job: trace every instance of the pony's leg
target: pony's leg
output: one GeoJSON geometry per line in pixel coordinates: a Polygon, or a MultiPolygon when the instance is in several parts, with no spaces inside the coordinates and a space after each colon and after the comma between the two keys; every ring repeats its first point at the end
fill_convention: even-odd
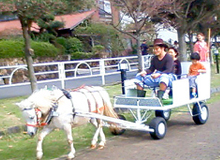
{"type": "Polygon", "coordinates": [[[90,121],[91,124],[93,125],[97,128],[98,128],[98,124],[96,119],[95,118],[91,118],[90,121]]]}
{"type": "Polygon", "coordinates": [[[91,144],[91,148],[93,149],[97,147],[96,146],[98,139],[99,134],[101,139],[101,140],[99,144],[99,149],[102,149],[104,147],[106,140],[103,130],[102,125],[102,120],[98,120],[98,118],[96,122],[98,123],[91,123],[97,128],[92,140],[91,144]]]}
{"type": "Polygon", "coordinates": [[[69,160],[74,158],[75,156],[75,149],[73,145],[72,130],[72,128],[70,124],[64,126],[64,130],[66,133],[67,137],[67,141],[70,147],[70,151],[67,157],[68,160],[69,158],[69,160]]]}
{"type": "Polygon", "coordinates": [[[36,156],[37,160],[40,160],[42,158],[43,154],[42,146],[43,140],[47,134],[48,135],[52,130],[53,132],[53,128],[50,128],[44,127],[40,133],[38,139],[36,151],[36,156]]]}
{"type": "Polygon", "coordinates": [[[100,130],[100,127],[96,127],[96,131],[91,142],[91,149],[97,148],[96,147],[96,143],[97,143],[100,130]]]}
{"type": "Polygon", "coordinates": [[[98,128],[98,124],[97,119],[93,118],[92,119],[91,117],[90,122],[96,129],[96,131],[91,142],[91,146],[90,147],[91,149],[95,149],[96,148],[96,144],[98,140],[98,132],[99,134],[98,128]]]}
{"type": "Polygon", "coordinates": [[[104,133],[102,124],[100,124],[100,133],[99,131],[100,138],[99,149],[103,149],[106,143],[106,138],[104,133]]]}

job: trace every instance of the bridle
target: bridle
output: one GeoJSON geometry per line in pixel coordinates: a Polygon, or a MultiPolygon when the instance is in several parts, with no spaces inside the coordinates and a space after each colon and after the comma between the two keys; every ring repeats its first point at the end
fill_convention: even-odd
{"type": "MultiPolygon", "coordinates": [[[[72,98],[69,92],[63,89],[60,90],[63,92],[63,95],[60,96],[53,104],[53,105],[50,110],[46,120],[43,121],[45,122],[41,122],[42,118],[42,114],[40,109],[38,108],[34,108],[35,112],[36,120],[37,118],[36,122],[37,120],[36,124],[34,124],[26,123],[26,126],[35,127],[41,127],[45,126],[49,124],[53,116],[51,112],[52,111],[56,111],[58,107],[58,102],[61,98],[65,96],[66,98],[70,99],[71,103],[72,103],[73,111],[73,117],[75,117],[75,108],[74,108],[72,100],[71,100],[72,98]]],[[[23,111],[26,110],[30,110],[33,108],[27,108],[23,109],[23,111]]]]}
{"type": "MultiPolygon", "coordinates": [[[[36,124],[32,124],[26,123],[26,126],[35,127],[42,127],[48,124],[43,122],[41,124],[41,114],[42,114],[40,109],[36,108],[35,109],[34,108],[37,120],[36,124]]],[[[27,110],[29,109],[24,109],[27,110]]]]}
{"type": "MultiPolygon", "coordinates": [[[[58,102],[61,98],[65,96],[69,99],[71,99],[71,96],[67,91],[63,90],[62,89],[63,95],[60,96],[53,104],[53,105],[50,110],[47,117],[48,118],[43,121],[45,122],[41,122],[42,118],[42,114],[40,109],[38,108],[34,108],[35,112],[36,120],[37,118],[36,122],[37,120],[36,124],[32,124],[26,123],[26,126],[35,127],[39,127],[37,128],[45,126],[49,124],[53,116],[52,117],[52,113],[49,113],[52,111],[56,111],[58,107],[58,102]]],[[[26,108],[23,110],[30,110],[33,108],[26,108]]],[[[72,104],[72,99],[71,102],[72,104]]],[[[72,105],[73,107],[73,104],[72,105]]],[[[74,110],[74,107],[73,108],[74,110]]]]}

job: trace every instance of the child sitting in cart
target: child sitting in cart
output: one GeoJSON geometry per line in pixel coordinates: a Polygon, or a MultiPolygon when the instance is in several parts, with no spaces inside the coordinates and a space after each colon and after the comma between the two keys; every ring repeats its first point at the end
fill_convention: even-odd
{"type": "Polygon", "coordinates": [[[191,91],[192,98],[196,98],[197,96],[196,91],[197,93],[196,88],[196,80],[197,76],[201,73],[206,73],[206,69],[203,64],[202,65],[199,61],[200,59],[200,55],[196,52],[195,52],[191,54],[190,58],[192,62],[192,64],[190,66],[188,76],[189,80],[189,84],[191,91]]]}

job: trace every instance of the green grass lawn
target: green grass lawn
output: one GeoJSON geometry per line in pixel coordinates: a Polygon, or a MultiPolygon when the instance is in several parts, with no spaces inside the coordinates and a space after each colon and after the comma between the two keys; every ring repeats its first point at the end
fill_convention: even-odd
{"type": "MultiPolygon", "coordinates": [[[[0,137],[0,155],[1,159],[8,160],[31,160],[35,159],[35,155],[37,136],[31,138],[27,135],[23,133],[14,134],[1,136],[0,137]]],[[[21,112],[15,103],[18,102],[28,97],[24,96],[23,97],[19,97],[7,99],[0,100],[0,117],[1,121],[0,126],[0,131],[4,130],[9,127],[20,125],[24,125],[24,122],[22,118],[21,112]]],[[[69,148],[67,144],[66,137],[64,132],[60,130],[56,130],[47,136],[43,144],[44,149],[44,153],[43,160],[49,160],[58,157],[62,155],[66,155],[69,151],[69,148]]],[[[91,139],[95,130],[92,125],[88,124],[80,127],[74,128],[72,132],[73,134],[76,151],[78,151],[84,148],[89,147],[91,139]]],[[[115,95],[121,95],[121,84],[117,84],[119,85],[105,86],[105,88],[108,92],[111,98],[112,104],[115,95]]],[[[212,69],[212,73],[211,86],[214,87],[220,87],[220,81],[219,83],[220,75],[215,73],[216,70],[212,69]]],[[[207,102],[211,108],[211,104],[219,100],[220,93],[214,93],[211,97],[207,102]]],[[[108,138],[112,136],[107,127],[104,130],[108,138]]]]}
{"type": "MultiPolygon", "coordinates": [[[[0,137],[0,154],[1,159],[8,160],[31,160],[35,159],[36,149],[36,145],[38,134],[33,138],[30,138],[27,134],[23,133],[18,133],[16,134],[8,134],[0,137]]],[[[10,127],[20,125],[24,125],[24,121],[22,117],[22,113],[19,108],[14,104],[28,97],[27,96],[20,97],[5,99],[0,99],[0,117],[1,121],[0,126],[0,132],[10,127]]],[[[48,160],[64,155],[68,154],[70,148],[68,147],[65,133],[61,130],[56,130],[48,135],[45,139],[43,144],[44,150],[44,154],[43,159],[48,160]]],[[[89,147],[93,135],[95,131],[95,129],[92,125],[89,124],[75,128],[72,130],[74,141],[74,146],[77,151],[84,148],[89,147]]],[[[111,101],[113,102],[113,95],[117,95],[121,94],[120,85],[114,85],[112,86],[105,86],[106,89],[109,93],[111,97],[111,101]]],[[[104,128],[105,133],[107,138],[112,136],[108,128],[104,128]]]]}

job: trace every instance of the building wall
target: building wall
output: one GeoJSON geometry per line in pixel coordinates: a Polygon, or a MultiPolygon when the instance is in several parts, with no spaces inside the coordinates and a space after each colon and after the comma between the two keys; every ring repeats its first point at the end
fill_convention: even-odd
{"type": "Polygon", "coordinates": [[[96,7],[97,11],[92,17],[92,20],[96,22],[101,22],[110,23],[116,25],[117,25],[120,19],[120,14],[119,10],[115,7],[113,6],[115,5],[111,4],[109,0],[97,0],[96,3],[97,3],[96,7]]]}

